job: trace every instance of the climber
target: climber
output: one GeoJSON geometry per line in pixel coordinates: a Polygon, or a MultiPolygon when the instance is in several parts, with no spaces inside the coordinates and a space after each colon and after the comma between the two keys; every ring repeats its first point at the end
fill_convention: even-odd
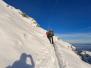
{"type": "Polygon", "coordinates": [[[50,30],[46,32],[47,37],[52,45],[53,43],[54,45],[54,42],[53,38],[54,34],[53,30],[50,30]]]}

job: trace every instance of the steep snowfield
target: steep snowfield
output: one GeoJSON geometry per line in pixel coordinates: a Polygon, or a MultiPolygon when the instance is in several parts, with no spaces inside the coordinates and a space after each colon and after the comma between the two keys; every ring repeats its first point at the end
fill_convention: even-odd
{"type": "Polygon", "coordinates": [[[55,36],[55,41],[56,45],[55,46],[54,44],[55,48],[49,43],[48,38],[47,40],[45,33],[47,31],[41,28],[36,26],[37,24],[33,22],[36,22],[33,18],[29,17],[31,18],[26,18],[21,15],[22,12],[10,6],[9,6],[1,0],[0,1],[0,68],[8,68],[6,67],[10,68],[9,65],[10,67],[11,65],[11,68],[14,68],[16,67],[12,67],[14,64],[15,61],[19,61],[21,59],[20,56],[24,53],[32,56],[32,58],[30,59],[28,58],[26,62],[26,64],[32,64],[32,60],[34,62],[33,66],[29,68],[91,68],[91,66],[88,64],[82,61],[79,56],[78,56],[72,51],[71,46],[70,44],[65,42],[61,40],[59,41],[55,36]]]}

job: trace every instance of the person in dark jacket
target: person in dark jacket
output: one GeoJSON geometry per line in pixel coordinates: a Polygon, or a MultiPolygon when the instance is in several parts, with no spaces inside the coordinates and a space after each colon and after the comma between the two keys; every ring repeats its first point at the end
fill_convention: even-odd
{"type": "Polygon", "coordinates": [[[46,32],[47,37],[49,40],[51,44],[54,44],[53,35],[54,37],[54,32],[52,30],[48,30],[50,31],[46,32]]]}

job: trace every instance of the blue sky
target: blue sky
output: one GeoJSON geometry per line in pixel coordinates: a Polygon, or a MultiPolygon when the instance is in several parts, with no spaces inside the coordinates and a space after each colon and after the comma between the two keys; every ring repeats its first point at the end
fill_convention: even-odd
{"type": "Polygon", "coordinates": [[[80,43],[84,42],[88,43],[86,42],[90,43],[91,41],[91,35],[90,37],[91,29],[91,1],[89,0],[4,0],[8,3],[19,9],[20,9],[27,14],[35,19],[41,26],[42,27],[48,30],[49,28],[53,29],[56,34],[61,37],[65,39],[66,40],[70,40],[75,42],[75,41],[79,40],[80,43]]]}

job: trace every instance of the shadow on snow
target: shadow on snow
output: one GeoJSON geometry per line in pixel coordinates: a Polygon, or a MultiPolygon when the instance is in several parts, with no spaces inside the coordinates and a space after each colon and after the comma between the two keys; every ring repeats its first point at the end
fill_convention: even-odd
{"type": "Polygon", "coordinates": [[[15,61],[12,66],[8,66],[5,68],[35,68],[35,65],[33,59],[31,55],[27,55],[26,53],[23,53],[20,58],[20,60],[15,61]],[[26,61],[28,57],[31,61],[31,64],[27,64],[26,61]]]}

